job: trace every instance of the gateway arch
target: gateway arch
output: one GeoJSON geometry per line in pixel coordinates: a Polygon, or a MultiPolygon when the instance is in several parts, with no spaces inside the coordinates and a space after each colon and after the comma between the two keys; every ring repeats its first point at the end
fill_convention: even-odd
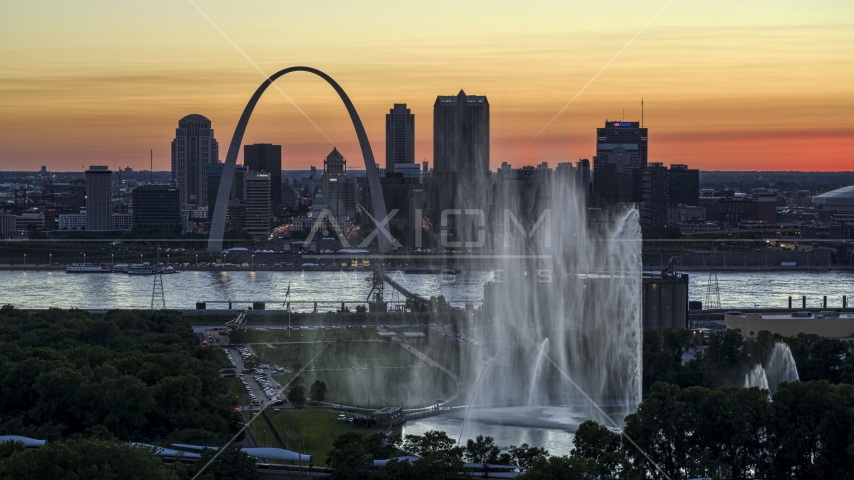
{"type": "MultiPolygon", "coordinates": [[[[282,76],[288,73],[298,71],[312,73],[322,78],[335,89],[347,109],[357,135],[365,165],[367,178],[370,189],[373,208],[373,216],[380,224],[387,214],[380,183],[378,170],[366,132],[355,108],[345,92],[333,79],[321,71],[310,67],[294,66],[279,71],[272,75],[260,85],[248,102],[238,122],[228,150],[216,198],[208,244],[208,252],[221,252],[225,228],[226,213],[238,155],[247,125],[256,104],[269,85],[282,76]]],[[[385,227],[377,225],[381,234],[377,236],[380,252],[389,252],[391,248],[390,236],[385,227]]]]}

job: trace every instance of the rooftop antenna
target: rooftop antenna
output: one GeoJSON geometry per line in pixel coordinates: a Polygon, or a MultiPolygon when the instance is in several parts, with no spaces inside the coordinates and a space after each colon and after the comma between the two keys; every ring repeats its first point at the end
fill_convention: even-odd
{"type": "Polygon", "coordinates": [[[153,182],[153,149],[151,149],[150,152],[150,182],[148,183],[152,184],[153,182]]]}
{"type": "Polygon", "coordinates": [[[642,112],[641,123],[641,127],[645,126],[644,125],[644,101],[642,97],[642,112]]]}
{"type": "Polygon", "coordinates": [[[625,120],[624,119],[624,109],[622,109],[621,121],[625,120]]]}

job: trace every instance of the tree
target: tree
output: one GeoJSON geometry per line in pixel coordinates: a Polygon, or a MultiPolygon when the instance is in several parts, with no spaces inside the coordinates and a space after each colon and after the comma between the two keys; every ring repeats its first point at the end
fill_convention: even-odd
{"type": "Polygon", "coordinates": [[[680,389],[676,386],[660,382],[653,385],[649,394],[635,413],[626,417],[624,431],[625,437],[630,438],[637,444],[637,448],[630,444],[623,444],[623,450],[631,463],[645,475],[654,478],[660,478],[657,466],[670,478],[683,478],[687,476],[688,448],[689,418],[686,406],[682,400],[680,389]],[[654,464],[649,463],[648,456],[654,464]]]}
{"type": "Polygon", "coordinates": [[[260,361],[257,356],[251,355],[244,361],[244,368],[251,369],[255,369],[260,365],[260,361]]]}
{"type": "MultiPolygon", "coordinates": [[[[49,442],[44,446],[35,450],[12,448],[11,454],[5,458],[0,459],[0,478],[42,480],[40,479],[71,478],[86,480],[141,480],[145,479],[164,480],[177,480],[175,474],[167,469],[148,447],[89,439],[81,439],[62,442],[49,442]]],[[[4,449],[6,454],[11,449],[4,449]]]]}
{"type": "Polygon", "coordinates": [[[625,458],[621,449],[621,434],[613,432],[593,421],[584,421],[578,428],[573,439],[573,449],[571,453],[571,457],[591,460],[597,467],[598,473],[608,478],[616,478],[624,466],[625,458]]]}
{"type": "Polygon", "coordinates": [[[823,338],[816,335],[801,334],[784,340],[789,347],[795,360],[799,376],[802,381],[825,380],[831,383],[839,383],[843,380],[844,364],[851,355],[851,348],[848,342],[843,342],[839,340],[823,338]]]}
{"type": "Polygon", "coordinates": [[[497,463],[499,458],[500,450],[495,444],[493,438],[489,436],[478,435],[475,440],[469,439],[463,450],[463,457],[467,462],[484,464],[497,463]]]}
{"type": "Polygon", "coordinates": [[[328,454],[326,462],[333,470],[331,477],[334,480],[367,480],[370,476],[371,469],[373,465],[373,458],[366,449],[361,433],[350,432],[336,438],[333,442],[333,450],[328,454]]]}
{"type": "Polygon", "coordinates": [[[198,478],[204,480],[252,480],[258,478],[255,459],[246,454],[235,445],[231,444],[220,451],[207,449],[203,450],[201,460],[196,466],[195,474],[203,467],[207,466],[198,478]]]}
{"type": "Polygon", "coordinates": [[[526,469],[529,468],[538,460],[549,456],[549,452],[544,448],[532,447],[525,443],[520,446],[511,446],[508,451],[510,458],[510,463],[526,469]]]}
{"type": "Polygon", "coordinates": [[[446,432],[438,431],[428,431],[423,436],[413,435],[406,435],[400,445],[399,449],[408,454],[422,457],[431,453],[442,452],[447,452],[457,456],[462,456],[462,449],[455,447],[456,441],[447,436],[446,432]]]}
{"type": "Polygon", "coordinates": [[[232,328],[228,334],[230,345],[237,345],[246,343],[248,339],[248,330],[239,328],[232,328]]]}
{"type": "Polygon", "coordinates": [[[78,310],[49,309],[27,318],[26,312],[4,307],[0,312],[0,329],[4,334],[0,341],[0,415],[3,432],[47,439],[53,442],[80,435],[102,439],[125,440],[151,443],[168,438],[175,432],[200,428],[209,437],[220,440],[229,438],[239,431],[239,417],[232,412],[228,386],[217,372],[225,360],[219,351],[201,348],[188,320],[177,312],[114,311],[97,315],[78,310]]]}
{"type": "Polygon", "coordinates": [[[539,458],[527,472],[519,478],[526,480],[586,480],[596,478],[598,474],[598,469],[596,463],[589,459],[576,457],[559,456],[561,457],[545,457],[539,458]]]}
{"type": "Polygon", "coordinates": [[[766,419],[771,470],[766,476],[773,478],[851,478],[854,471],[854,450],[851,446],[851,439],[854,435],[854,385],[831,385],[826,381],[808,382],[796,382],[782,385],[774,395],[766,419]]]}
{"type": "Polygon", "coordinates": [[[306,399],[305,392],[305,387],[300,384],[293,385],[293,383],[288,390],[287,395],[288,400],[292,403],[296,405],[301,405],[305,403],[306,399]]]}
{"type": "Polygon", "coordinates": [[[370,479],[375,480],[408,480],[413,479],[446,480],[467,479],[472,477],[462,472],[465,463],[459,456],[447,451],[434,451],[414,460],[406,459],[392,459],[382,467],[372,471],[370,479]]]}
{"type": "Polygon", "coordinates": [[[316,380],[311,386],[310,389],[310,394],[312,401],[321,402],[325,400],[327,391],[327,387],[324,381],[316,380]]]}

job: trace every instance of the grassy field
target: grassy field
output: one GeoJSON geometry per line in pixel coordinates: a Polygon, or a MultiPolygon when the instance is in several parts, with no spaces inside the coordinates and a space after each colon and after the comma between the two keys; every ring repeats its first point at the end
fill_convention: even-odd
{"type": "MultiPolygon", "coordinates": [[[[247,343],[291,343],[325,341],[335,341],[340,340],[344,341],[359,340],[376,340],[381,338],[375,327],[362,328],[361,326],[348,328],[325,328],[292,330],[289,337],[287,331],[279,329],[274,329],[266,331],[248,329],[245,334],[247,343]]],[[[405,331],[416,331],[429,333],[424,327],[409,326],[396,330],[405,331]]]]}
{"type": "MultiPolygon", "coordinates": [[[[289,428],[303,440],[304,449],[303,453],[313,455],[314,465],[324,465],[327,455],[332,449],[332,443],[336,437],[349,432],[356,432],[368,435],[374,433],[374,430],[357,428],[335,421],[340,412],[332,410],[310,408],[302,410],[284,409],[277,412],[272,409],[267,410],[268,416],[282,439],[286,441],[285,447],[293,451],[298,451],[299,443],[286,435],[285,428],[289,428]]],[[[269,427],[262,417],[252,423],[252,430],[261,446],[281,447],[273,434],[269,431],[269,427]]]]}
{"type": "Polygon", "coordinates": [[[263,344],[256,344],[251,346],[263,363],[273,364],[288,367],[297,361],[310,369],[323,369],[339,368],[352,369],[356,367],[387,367],[408,365],[413,366],[425,365],[422,361],[395,343],[377,340],[369,342],[338,342],[284,345],[270,348],[263,344]],[[308,365],[309,361],[316,357],[313,365],[308,365]]]}
{"type": "Polygon", "coordinates": [[[326,383],[328,389],[327,398],[329,402],[377,409],[393,405],[411,408],[430,405],[439,399],[445,399],[454,393],[455,387],[453,380],[445,373],[434,367],[390,368],[347,371],[305,372],[305,379],[310,380],[309,384],[318,379],[326,383]]]}
{"type": "Polygon", "coordinates": [[[222,378],[224,382],[225,381],[230,391],[235,397],[236,401],[240,400],[245,391],[242,386],[239,382],[237,378],[231,377],[222,378]]]}
{"type": "MultiPolygon", "coordinates": [[[[359,342],[307,345],[270,349],[263,345],[252,348],[268,363],[290,366],[296,357],[306,368],[300,375],[307,387],[319,379],[327,384],[327,401],[341,404],[367,406],[374,408],[402,404],[406,407],[429,405],[437,400],[448,398],[456,389],[452,378],[437,368],[429,365],[396,343],[380,341],[376,342],[359,342]],[[309,360],[316,355],[316,360],[309,365],[309,360]]],[[[286,384],[297,374],[293,373],[274,377],[279,383],[286,384]]]]}

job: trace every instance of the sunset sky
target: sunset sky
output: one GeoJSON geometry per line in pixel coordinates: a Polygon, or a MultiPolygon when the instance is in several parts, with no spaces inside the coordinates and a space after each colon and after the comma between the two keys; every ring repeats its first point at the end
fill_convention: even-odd
{"type": "MultiPolygon", "coordinates": [[[[364,122],[378,163],[385,165],[384,118],[393,103],[407,103],[416,116],[416,161],[432,161],[432,106],[436,96],[465,92],[488,96],[491,107],[491,167],[506,161],[516,167],[591,158],[595,152],[595,130],[607,119],[639,120],[644,98],[650,162],[683,163],[706,170],[854,170],[854,1],[715,0],[406,2],[149,0],[141,1],[2,1],[0,10],[0,170],[78,170],[92,164],[147,169],[152,148],[155,170],[169,170],[169,150],[179,118],[193,112],[212,119],[223,161],[235,125],[249,97],[268,73],[293,65],[313,66],[331,75],[347,91],[364,122]],[[539,132],[595,77],[594,81],[538,136],[539,132]]],[[[318,77],[296,72],[276,82],[319,128],[314,127],[277,89],[269,88],[251,120],[244,143],[281,143],[284,169],[318,166],[335,144],[355,168],[363,168],[355,134],[336,93],[318,77]]]]}

